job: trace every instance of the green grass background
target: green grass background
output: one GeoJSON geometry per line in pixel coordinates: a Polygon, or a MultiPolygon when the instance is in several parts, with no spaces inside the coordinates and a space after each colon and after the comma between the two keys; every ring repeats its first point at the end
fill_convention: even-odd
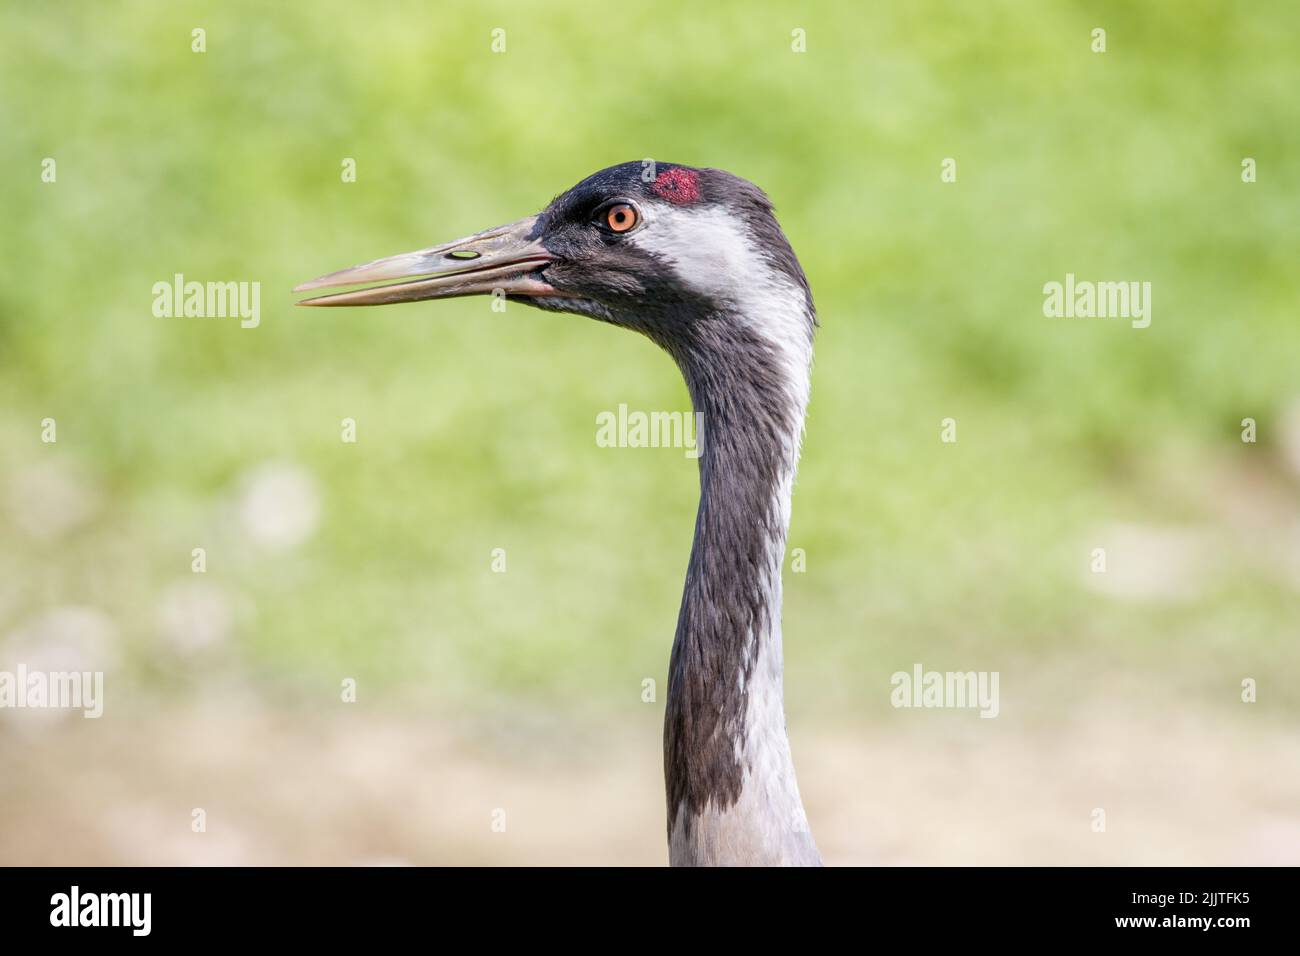
{"type": "Polygon", "coordinates": [[[1233,705],[1242,676],[1268,681],[1267,706],[1281,716],[1299,710],[1297,481],[1280,452],[1285,409],[1300,395],[1297,251],[1300,7],[1290,3],[349,3],[7,3],[0,11],[0,271],[0,481],[51,458],[84,476],[101,502],[89,521],[52,542],[24,535],[10,512],[0,519],[0,634],[64,603],[98,606],[119,625],[122,658],[144,692],[186,694],[222,674],[292,699],[335,700],[341,676],[358,677],[365,695],[469,708],[507,699],[557,707],[640,707],[641,679],[664,677],[698,494],[694,462],[675,450],[597,449],[594,416],[608,408],[687,409],[687,394],[671,361],[639,337],[581,319],[467,300],[370,310],[295,310],[292,285],[338,267],[456,237],[530,213],[594,169],[641,157],[727,168],[765,187],[812,281],[822,325],[790,545],[807,550],[807,573],[786,575],[787,684],[792,707],[834,715],[887,707],[888,674],[912,666],[1002,670],[1004,707],[1100,691],[1183,695],[1233,705]],[[1205,530],[1215,566],[1189,601],[1118,601],[1085,587],[1089,551],[1112,522],[1205,530]],[[318,531],[296,550],[264,553],[230,529],[229,502],[243,475],[265,461],[289,462],[314,476],[323,503],[318,531]],[[244,611],[225,646],[190,659],[161,644],[155,621],[160,593],[190,578],[190,548],[208,547],[209,580],[244,611]],[[1153,283],[1153,324],[1043,318],[1041,286],[1066,275],[1153,283]],[[191,279],[261,281],[262,327],[244,331],[234,319],[155,319],[150,287],[179,271],[191,279]],[[1273,517],[1242,523],[1229,503],[1242,500],[1273,517]],[[1257,446],[1238,440],[1244,416],[1260,421],[1257,446]],[[939,443],[939,421],[958,419],[958,444],[939,443]],[[59,421],[58,445],[39,442],[45,416],[59,421]],[[360,423],[356,445],[339,441],[341,418],[360,423]],[[958,183],[939,181],[944,157],[958,159],[958,183]],[[191,28],[207,29],[207,53],[190,52],[191,28]],[[57,159],[58,183],[40,182],[42,158],[57,159]],[[1258,160],[1258,183],[1240,181],[1244,156],[1258,160]],[[340,182],[342,158],[357,159],[358,182],[340,182]],[[508,573],[490,572],[495,547],[507,549],[508,573]],[[1089,50],[1096,26],[1108,30],[1107,53],[1089,50]],[[807,53],[791,52],[792,29],[807,30],[807,53]],[[495,27],[506,29],[506,53],[490,51],[495,27]]]}

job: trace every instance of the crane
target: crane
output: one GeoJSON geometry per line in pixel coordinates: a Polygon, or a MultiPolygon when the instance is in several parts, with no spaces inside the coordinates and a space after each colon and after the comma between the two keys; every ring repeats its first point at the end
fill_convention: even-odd
{"type": "Polygon", "coordinates": [[[547,310],[578,314],[640,332],[676,360],[703,426],[697,519],[669,667],[663,738],[670,865],[821,865],[798,789],[784,716],[781,575],[809,391],[816,314],[808,281],[763,192],[750,182],[720,169],[630,162],[598,171],[554,199],[541,213],[455,241],[335,272],[295,287],[295,292],[361,286],[300,301],[304,306],[360,306],[489,294],[547,310]]]}

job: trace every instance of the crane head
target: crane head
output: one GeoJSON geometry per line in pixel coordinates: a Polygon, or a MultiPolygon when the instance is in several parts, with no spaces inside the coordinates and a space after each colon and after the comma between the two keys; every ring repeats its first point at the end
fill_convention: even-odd
{"type": "Polygon", "coordinates": [[[494,295],[548,310],[580,314],[642,331],[669,347],[689,344],[702,316],[752,316],[785,308],[791,328],[768,330],[768,334],[811,338],[813,311],[807,280],[761,189],[725,171],[670,164],[630,162],[600,170],[560,195],[538,214],[454,241],[340,270],[295,287],[297,293],[347,286],[356,287],[300,301],[304,306],[362,306],[476,295],[494,295]]]}

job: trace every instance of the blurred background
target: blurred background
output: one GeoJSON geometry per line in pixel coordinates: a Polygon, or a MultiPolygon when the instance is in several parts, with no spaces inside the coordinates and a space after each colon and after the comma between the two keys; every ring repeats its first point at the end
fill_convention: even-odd
{"type": "Polygon", "coordinates": [[[464,235],[530,213],[598,167],[643,158],[727,168],[766,188],[811,280],[822,325],[789,546],[805,549],[806,571],[785,573],[786,696],[790,730],[810,820],[828,863],[1300,863],[1300,330],[1297,326],[1300,9],[1291,3],[1106,3],[346,3],[4,4],[0,16],[0,666],[105,671],[105,716],[0,709],[0,863],[665,863],[660,747],[664,681],[697,500],[696,463],[678,449],[598,448],[595,416],[614,409],[688,410],[687,393],[671,361],[639,337],[575,317],[464,300],[369,310],[295,310],[292,285],[336,268],[464,235]],[[1001,714],[891,708],[890,674],[924,668],[1000,672],[1001,714]],[[1078,278],[1152,282],[1152,322],[1044,318],[1042,285],[1078,278]],[[261,319],[155,317],[153,287],[174,277],[261,283],[261,319]]]}

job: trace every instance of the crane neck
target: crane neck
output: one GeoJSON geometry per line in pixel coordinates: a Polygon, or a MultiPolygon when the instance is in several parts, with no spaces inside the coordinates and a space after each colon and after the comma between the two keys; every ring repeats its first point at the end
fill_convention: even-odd
{"type": "Polygon", "coordinates": [[[781,573],[790,518],[791,498],[806,408],[811,357],[811,322],[804,349],[784,350],[743,324],[729,323],[712,330],[709,351],[684,348],[675,351],[698,413],[702,413],[701,494],[691,554],[670,665],[665,727],[665,757],[671,862],[675,864],[817,863],[820,859],[807,828],[786,733],[782,688],[781,573]]]}

